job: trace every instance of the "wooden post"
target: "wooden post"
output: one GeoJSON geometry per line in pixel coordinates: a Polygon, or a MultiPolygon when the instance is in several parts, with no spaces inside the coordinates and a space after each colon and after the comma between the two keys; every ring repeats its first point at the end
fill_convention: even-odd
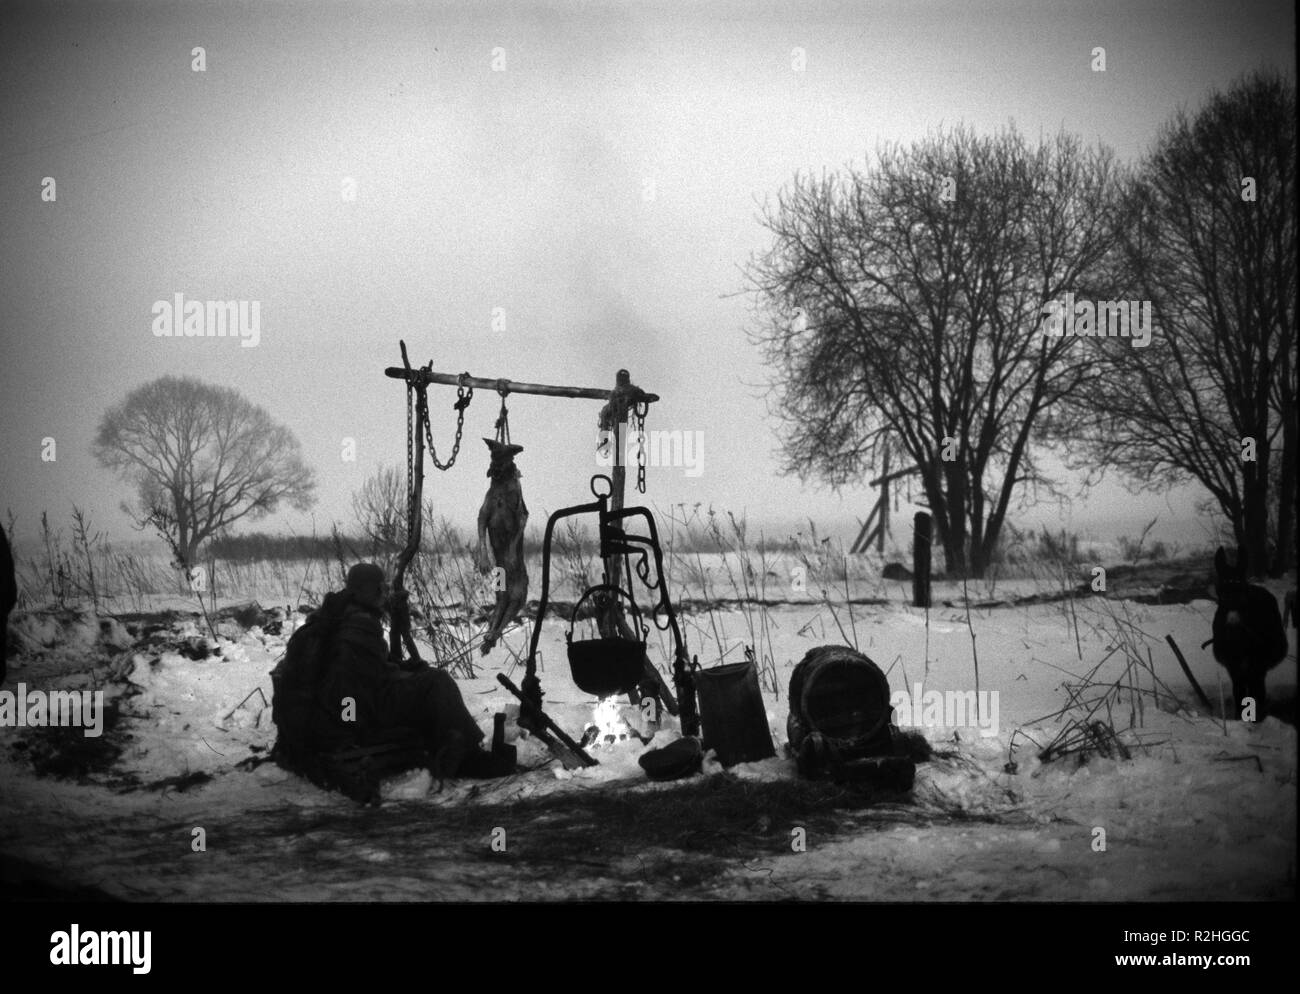
{"type": "MultiPolygon", "coordinates": [[[[399,666],[403,664],[405,648],[405,659],[416,664],[421,660],[411,630],[409,592],[404,585],[406,572],[419,547],[422,535],[425,441],[422,424],[427,408],[427,398],[424,388],[416,390],[413,465],[413,479],[408,481],[412,491],[407,507],[408,535],[406,544],[399,555],[392,580],[390,612],[389,663],[399,666]]],[[[402,355],[406,360],[406,347],[402,342],[402,355]]]]}
{"type": "Polygon", "coordinates": [[[915,466],[894,472],[889,471],[890,453],[887,449],[884,455],[882,475],[868,482],[869,487],[880,486],[881,490],[878,500],[874,503],[868,518],[852,548],[852,552],[866,552],[874,539],[878,554],[883,556],[885,538],[890,529],[890,485],[895,481],[919,473],[919,468],[915,466]]]}
{"type": "MultiPolygon", "coordinates": [[[[602,431],[612,432],[613,464],[610,469],[611,489],[609,500],[609,511],[614,512],[623,509],[626,473],[623,456],[626,410],[620,410],[617,400],[613,400],[610,415],[602,431]]],[[[621,601],[612,597],[606,610],[598,620],[597,627],[602,637],[629,636],[630,628],[624,618],[621,601]]],[[[621,576],[621,557],[612,556],[603,560],[604,582],[618,587],[621,576]]]]}
{"type": "Polygon", "coordinates": [[[913,548],[913,606],[926,608],[930,607],[931,593],[931,543],[932,521],[931,516],[924,512],[916,512],[914,519],[913,548]]]}
{"type": "MultiPolygon", "coordinates": [[[[625,369],[617,371],[615,388],[608,392],[609,401],[601,413],[601,428],[613,434],[614,459],[610,475],[612,485],[609,506],[611,512],[621,511],[625,505],[626,467],[624,463],[624,451],[627,418],[635,403],[647,395],[631,384],[629,372],[625,369]]],[[[603,637],[621,636],[639,638],[639,633],[633,634],[625,619],[622,602],[615,597],[597,625],[603,637]]],[[[613,556],[604,560],[606,582],[615,586],[620,586],[621,572],[621,557],[613,556]]]]}
{"type": "MultiPolygon", "coordinates": [[[[610,475],[611,480],[610,511],[615,513],[625,507],[626,476],[627,470],[624,459],[628,416],[640,391],[630,385],[630,378],[624,369],[617,374],[615,390],[611,391],[611,405],[607,430],[613,431],[614,461],[610,475]]],[[[627,620],[623,601],[613,597],[605,614],[598,622],[598,629],[603,637],[620,637],[641,640],[640,631],[634,632],[627,620]]],[[[651,686],[663,707],[675,716],[680,706],[666,681],[649,658],[645,656],[642,689],[651,686]]],[[[604,560],[607,582],[616,586],[622,586],[622,557],[617,555],[604,560]]],[[[630,696],[634,704],[639,702],[639,692],[630,696]]],[[[639,444],[644,447],[647,440],[641,437],[639,444]]]]}
{"type": "MultiPolygon", "coordinates": [[[[626,434],[626,411],[617,413],[613,428],[614,434],[614,463],[611,474],[612,484],[610,499],[610,511],[615,512],[622,510],[625,504],[626,470],[623,457],[626,434]]],[[[604,562],[608,577],[608,582],[616,586],[620,585],[622,560],[620,556],[612,556],[604,562]]],[[[622,619],[623,607],[620,601],[615,600],[610,607],[622,619]]]]}

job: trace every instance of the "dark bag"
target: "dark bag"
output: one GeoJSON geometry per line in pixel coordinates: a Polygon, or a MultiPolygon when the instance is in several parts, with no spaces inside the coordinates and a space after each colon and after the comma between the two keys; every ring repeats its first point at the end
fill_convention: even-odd
{"type": "Polygon", "coordinates": [[[900,756],[905,752],[899,731],[891,722],[893,714],[887,677],[868,657],[846,646],[824,646],[811,649],[793,671],[789,688],[788,751],[796,758],[799,774],[809,777],[837,777],[848,763],[872,757],[900,756]]]}
{"type": "Polygon", "coordinates": [[[770,733],[756,665],[751,655],[745,662],[696,670],[694,674],[701,721],[703,726],[703,747],[706,751],[712,749],[723,766],[728,767],[741,763],[762,760],[776,755],[770,733]]]}

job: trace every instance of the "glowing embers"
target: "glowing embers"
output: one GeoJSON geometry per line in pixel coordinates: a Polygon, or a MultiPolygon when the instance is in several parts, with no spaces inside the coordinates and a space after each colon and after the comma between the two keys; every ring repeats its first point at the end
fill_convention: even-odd
{"type": "Polygon", "coordinates": [[[592,719],[584,728],[583,745],[592,749],[607,749],[637,736],[624,717],[624,702],[616,695],[601,699],[593,708],[592,719]]]}
{"type": "Polygon", "coordinates": [[[639,706],[629,703],[627,699],[618,695],[612,695],[601,699],[593,708],[591,721],[586,724],[582,740],[584,748],[609,750],[627,744],[640,751],[640,747],[650,742],[660,728],[656,703],[652,698],[644,698],[639,706]]]}

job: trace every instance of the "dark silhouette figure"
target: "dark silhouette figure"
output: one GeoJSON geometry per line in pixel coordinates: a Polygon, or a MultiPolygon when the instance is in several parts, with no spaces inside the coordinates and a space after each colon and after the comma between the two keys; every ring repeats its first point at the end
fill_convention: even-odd
{"type": "Polygon", "coordinates": [[[17,589],[14,562],[8,540],[2,527],[0,527],[0,683],[3,683],[7,673],[7,623],[9,615],[16,603],[17,597],[17,589]]]}
{"type": "Polygon", "coordinates": [[[478,564],[481,571],[490,574],[495,565],[504,571],[504,589],[497,589],[495,605],[480,652],[485,655],[494,647],[505,627],[515,619],[527,602],[528,578],[523,551],[524,531],[528,516],[519,481],[520,473],[514,463],[515,456],[524,450],[519,445],[502,443],[484,438],[492,454],[487,476],[492,480],[478,515],[478,564]]]}
{"type": "Polygon", "coordinates": [[[490,754],[481,748],[483,733],[469,712],[451,675],[420,663],[414,671],[389,662],[381,621],[388,587],[381,567],[363,562],[349,569],[344,590],[327,593],[322,604],[291,637],[285,656],[271,674],[274,689],[273,716],[278,731],[272,758],[281,766],[327,788],[337,788],[361,803],[378,802],[382,777],[425,764],[441,785],[446,777],[499,777],[514,772],[516,753],[503,744],[490,754]]]}
{"type": "Polygon", "coordinates": [[[432,759],[431,772],[440,779],[450,776],[478,775],[478,767],[486,765],[486,755],[478,748],[484,735],[465,707],[459,689],[450,675],[443,670],[426,668],[414,673],[403,672],[389,662],[381,621],[386,585],[382,570],[374,564],[362,563],[349,570],[345,591],[329,595],[322,609],[336,614],[336,625],[321,688],[322,712],[331,716],[327,727],[320,730],[319,740],[349,736],[363,744],[382,739],[395,728],[410,728],[419,733],[432,759]],[[350,698],[355,713],[352,721],[338,720],[344,700],[350,698]]]}
{"type": "Polygon", "coordinates": [[[1244,698],[1253,698],[1259,718],[1266,715],[1265,674],[1287,656],[1288,642],[1276,598],[1266,588],[1246,583],[1246,557],[1244,549],[1239,549],[1236,566],[1229,568],[1224,548],[1219,547],[1215,559],[1218,606],[1212,624],[1214,657],[1230,674],[1236,717],[1241,718],[1244,698]]]}

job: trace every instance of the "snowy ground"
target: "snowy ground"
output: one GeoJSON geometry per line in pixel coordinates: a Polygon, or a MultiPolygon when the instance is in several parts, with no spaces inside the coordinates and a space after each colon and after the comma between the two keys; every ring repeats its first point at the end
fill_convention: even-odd
{"type": "MultiPolygon", "coordinates": [[[[975,690],[971,630],[976,636],[980,690],[997,692],[996,727],[922,725],[943,756],[921,766],[909,801],[844,812],[837,818],[779,823],[761,814],[725,840],[702,840],[689,851],[630,834],[636,845],[556,855],[546,833],[581,830],[580,813],[646,794],[701,789],[713,776],[766,782],[794,780],[793,763],[783,757],[722,771],[715,762],[685,784],[649,784],[636,761],[642,743],[630,736],[595,750],[599,767],[565,771],[533,740],[515,739],[528,772],[500,780],[448,782],[439,792],[422,771],[387,782],[384,805],[366,810],[265,763],[252,770],[235,767],[273,744],[269,675],[294,621],[275,635],[222,622],[213,655],[193,660],[178,650],[205,637],[201,619],[180,618],[149,635],[87,612],[29,612],[10,619],[21,650],[3,689],[100,688],[122,715],[103,740],[123,749],[112,765],[88,777],[65,779],[34,773],[33,761],[56,730],[0,727],[0,849],[5,877],[80,887],[134,900],[476,900],[625,898],[1137,901],[1295,899],[1297,733],[1274,717],[1249,726],[1203,714],[1163,637],[1172,633],[1207,694],[1220,693],[1220,670],[1201,644],[1209,635],[1212,601],[1159,605],[1102,597],[1066,602],[972,610],[938,606],[927,613],[907,606],[897,583],[883,605],[829,608],[812,600],[766,609],[776,672],[764,695],[774,743],[784,745],[789,672],[810,647],[844,641],[839,626],[888,673],[893,690],[975,690]],[[1120,678],[1137,687],[1104,713],[1132,757],[1038,762],[1036,752],[1060,732],[1068,688],[1090,674],[1093,697],[1120,678]],[[1151,672],[1125,668],[1150,650],[1151,672]],[[806,852],[790,844],[803,828],[806,852]]],[[[596,701],[573,686],[564,663],[564,623],[548,618],[542,630],[547,713],[575,737],[592,721],[596,701]]],[[[499,671],[520,679],[529,628],[521,625],[460,688],[487,734],[495,711],[512,712],[514,701],[495,681],[499,671]]],[[[687,641],[704,663],[717,662],[714,632],[733,652],[756,610],[743,606],[688,618],[687,641]]],[[[1293,653],[1268,678],[1271,698],[1293,714],[1297,667],[1293,653]]],[[[960,586],[939,585],[934,601],[960,603],[960,586]]],[[[653,745],[676,734],[668,718],[653,745]]]]}

